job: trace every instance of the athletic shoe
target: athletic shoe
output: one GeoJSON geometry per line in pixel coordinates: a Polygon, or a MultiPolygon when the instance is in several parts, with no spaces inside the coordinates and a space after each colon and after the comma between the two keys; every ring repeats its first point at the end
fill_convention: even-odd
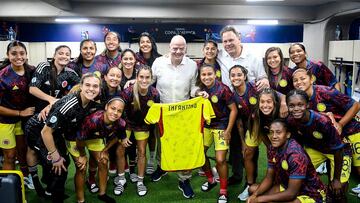
{"type": "Polygon", "coordinates": [[[360,194],[360,184],[357,185],[357,186],[351,189],[352,191],[353,192],[359,194],[360,194]]]}
{"type": "Polygon", "coordinates": [[[127,181],[126,180],[125,176],[124,178],[121,178],[118,174],[114,179],[114,184],[117,185],[121,185],[125,186],[127,181]]]}
{"type": "Polygon", "coordinates": [[[203,184],[202,183],[201,189],[203,192],[207,192],[209,191],[217,185],[217,182],[213,180],[213,183],[208,182],[208,181],[203,184]]]}
{"type": "Polygon", "coordinates": [[[147,193],[147,187],[142,183],[138,183],[137,186],[137,192],[139,196],[145,196],[147,193]]]}
{"type": "Polygon", "coordinates": [[[138,175],[134,173],[131,173],[130,176],[130,180],[132,183],[136,183],[138,180],[138,175]]]}
{"type": "Polygon", "coordinates": [[[31,175],[27,176],[29,177],[24,177],[24,183],[28,188],[29,189],[34,190],[35,189],[31,175]]]}
{"type": "Polygon", "coordinates": [[[182,191],[184,197],[188,199],[191,198],[193,198],[195,196],[191,186],[190,184],[190,180],[188,178],[187,180],[183,181],[185,182],[179,181],[178,189],[182,191]]]}
{"type": "Polygon", "coordinates": [[[248,192],[249,186],[250,185],[247,185],[243,192],[239,194],[238,198],[242,201],[246,201],[249,196],[249,190],[248,192]]]}
{"type": "Polygon", "coordinates": [[[86,185],[89,191],[89,192],[93,194],[98,192],[99,191],[99,187],[95,184],[97,183],[91,183],[88,181],[86,181],[86,185]]]}
{"type": "Polygon", "coordinates": [[[360,198],[360,192],[358,195],[358,198],[360,198]]]}
{"type": "Polygon", "coordinates": [[[218,200],[217,202],[220,203],[227,203],[227,199],[228,199],[226,195],[219,195],[218,200]]]}
{"type": "Polygon", "coordinates": [[[122,194],[124,191],[124,186],[121,184],[117,185],[116,185],[113,192],[114,192],[114,194],[118,196],[122,194]]]}
{"type": "Polygon", "coordinates": [[[154,173],[151,175],[151,179],[154,183],[155,182],[159,181],[162,177],[163,176],[167,175],[167,172],[163,170],[158,166],[154,173]]]}
{"type": "Polygon", "coordinates": [[[149,175],[153,174],[155,170],[154,167],[154,163],[151,161],[150,160],[147,164],[146,170],[146,174],[149,175]]]}
{"type": "Polygon", "coordinates": [[[324,162],[321,164],[320,165],[316,170],[316,172],[320,174],[324,174],[327,173],[326,162],[324,162]]]}

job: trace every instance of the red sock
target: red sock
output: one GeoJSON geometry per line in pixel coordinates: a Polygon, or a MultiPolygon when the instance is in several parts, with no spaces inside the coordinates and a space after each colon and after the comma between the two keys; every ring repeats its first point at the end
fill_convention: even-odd
{"type": "Polygon", "coordinates": [[[207,178],[209,183],[213,183],[214,181],[214,177],[211,170],[207,170],[209,171],[204,171],[205,174],[207,178]]]}
{"type": "Polygon", "coordinates": [[[93,170],[89,170],[89,180],[88,178],[89,182],[90,183],[92,184],[96,182],[95,178],[96,174],[96,170],[92,171],[93,170]]]}
{"type": "Polygon", "coordinates": [[[227,179],[225,178],[220,178],[220,194],[223,195],[227,195],[227,179]]]}

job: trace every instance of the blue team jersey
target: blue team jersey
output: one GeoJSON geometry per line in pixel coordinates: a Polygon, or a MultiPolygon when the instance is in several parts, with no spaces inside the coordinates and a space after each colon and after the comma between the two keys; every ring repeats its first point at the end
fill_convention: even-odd
{"type": "Polygon", "coordinates": [[[160,103],[160,95],[156,88],[150,86],[146,95],[144,96],[139,93],[139,98],[141,110],[136,110],[134,107],[133,103],[134,101],[133,86],[130,86],[124,90],[121,94],[121,96],[125,102],[125,107],[124,116],[127,124],[126,128],[130,130],[139,131],[149,131],[149,125],[145,123],[145,121],[144,120],[151,105],[155,103],[160,103]]]}
{"type": "Polygon", "coordinates": [[[233,103],[234,103],[234,95],[231,91],[229,87],[228,87],[222,83],[216,80],[215,79],[214,85],[210,88],[203,88],[203,91],[206,91],[209,95],[209,100],[211,101],[212,107],[215,113],[216,117],[216,118],[212,119],[210,125],[206,124],[205,125],[206,128],[216,129],[220,129],[222,130],[226,129],[229,121],[230,109],[227,107],[233,103]]]}
{"type": "MultiPolygon", "coordinates": [[[[306,69],[310,71],[314,77],[312,78],[315,80],[315,84],[320,85],[329,86],[333,87],[338,81],[336,79],[334,75],[328,67],[323,63],[319,61],[320,62],[318,62],[307,60],[307,64],[306,69]]],[[[295,70],[298,68],[297,66],[293,69],[295,70]]]]}
{"type": "Polygon", "coordinates": [[[246,85],[246,89],[243,95],[238,95],[240,94],[236,91],[235,90],[234,96],[234,100],[236,105],[238,109],[238,112],[237,117],[241,119],[246,132],[249,118],[256,105],[257,101],[257,95],[258,95],[256,86],[254,82],[247,82],[246,85]]]}
{"type": "Polygon", "coordinates": [[[119,52],[117,56],[115,58],[111,58],[106,55],[108,54],[102,53],[101,54],[96,56],[95,59],[99,64],[105,65],[105,73],[109,68],[117,66],[118,67],[121,62],[121,53],[119,52]]]}
{"type": "Polygon", "coordinates": [[[310,113],[310,118],[307,123],[303,123],[295,119],[290,115],[287,119],[290,129],[296,132],[294,138],[299,142],[322,153],[327,154],[334,154],[335,151],[342,148],[347,148],[347,144],[343,142],[341,137],[329,118],[325,115],[319,113],[309,109],[310,113]]]}
{"type": "Polygon", "coordinates": [[[319,203],[324,201],[323,199],[326,193],[326,187],[321,181],[309,157],[300,144],[293,139],[289,139],[285,144],[284,148],[275,148],[270,145],[267,151],[268,163],[268,168],[272,168],[275,172],[275,184],[280,184],[286,188],[288,188],[288,184],[290,179],[302,179],[303,181],[301,187],[297,196],[306,195],[312,198],[319,203]]]}
{"type": "Polygon", "coordinates": [[[270,85],[271,88],[285,95],[293,89],[294,89],[292,78],[293,70],[286,66],[283,66],[281,74],[275,75],[270,72],[268,75],[268,77],[270,85]]]}
{"type": "Polygon", "coordinates": [[[105,123],[104,116],[104,112],[102,109],[91,114],[85,118],[82,124],[80,133],[78,134],[77,139],[82,140],[99,139],[104,139],[108,141],[114,138],[123,139],[126,137],[125,128],[126,123],[124,119],[120,118],[116,121],[113,123],[108,125],[105,123]]]}
{"type": "MultiPolygon", "coordinates": [[[[356,102],[352,98],[338,91],[337,89],[325,86],[319,85],[313,85],[313,94],[309,100],[309,108],[315,111],[322,112],[332,112],[336,120],[339,121],[354,104],[356,102]]],[[[343,128],[342,136],[352,135],[356,133],[360,132],[360,123],[353,117],[343,128]]]]}
{"type": "MultiPolygon", "coordinates": [[[[27,75],[31,75],[33,70],[25,70],[24,75],[18,75],[13,69],[11,65],[8,65],[0,71],[0,106],[15,110],[23,110],[31,106],[32,100],[31,102],[32,97],[29,92],[29,85],[31,78],[27,75]]],[[[18,122],[20,119],[20,117],[16,117],[0,115],[0,123],[12,124],[18,122]]]]}
{"type": "Polygon", "coordinates": [[[102,77],[106,74],[108,65],[99,60],[95,58],[92,64],[88,67],[82,64],[77,64],[76,61],[70,62],[67,66],[72,69],[80,76],[84,75],[82,74],[98,72],[100,73],[102,77]]]}

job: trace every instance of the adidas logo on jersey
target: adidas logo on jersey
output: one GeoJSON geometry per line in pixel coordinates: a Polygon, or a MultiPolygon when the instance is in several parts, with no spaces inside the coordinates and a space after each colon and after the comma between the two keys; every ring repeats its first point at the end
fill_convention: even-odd
{"type": "Polygon", "coordinates": [[[14,90],[18,90],[20,88],[16,85],[11,89],[14,90]]]}

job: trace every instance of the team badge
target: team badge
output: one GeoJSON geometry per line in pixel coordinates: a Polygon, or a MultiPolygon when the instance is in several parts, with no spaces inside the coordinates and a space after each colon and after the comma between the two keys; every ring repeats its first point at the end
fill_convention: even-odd
{"type": "Polygon", "coordinates": [[[221,72],[222,71],[218,70],[216,72],[216,77],[219,78],[221,77],[221,72]]]}
{"type": "Polygon", "coordinates": [[[31,83],[35,83],[37,80],[36,76],[35,78],[34,76],[31,81],[31,83]]]}
{"type": "Polygon", "coordinates": [[[62,87],[65,88],[68,84],[68,82],[67,81],[63,81],[62,83],[62,87]]]}
{"type": "Polygon", "coordinates": [[[14,90],[18,90],[19,89],[17,85],[16,85],[11,89],[14,90]]]}
{"type": "Polygon", "coordinates": [[[326,105],[323,103],[318,103],[317,106],[317,110],[320,112],[324,112],[326,109],[326,105]]]}
{"type": "Polygon", "coordinates": [[[288,170],[288,164],[286,160],[283,160],[281,164],[281,166],[284,170],[288,170]]]}
{"type": "Polygon", "coordinates": [[[147,102],[147,106],[151,107],[154,103],[154,101],[152,100],[148,100],[147,102]]]}
{"type": "Polygon", "coordinates": [[[314,130],[313,135],[316,139],[322,139],[323,137],[323,136],[320,132],[316,131],[315,132],[314,130]]]}
{"type": "Polygon", "coordinates": [[[285,87],[289,84],[288,83],[285,79],[281,79],[279,82],[280,87],[285,87]]]}
{"type": "Polygon", "coordinates": [[[217,103],[218,101],[218,97],[215,95],[214,94],[211,98],[211,100],[213,103],[217,103]]]}
{"type": "Polygon", "coordinates": [[[50,123],[56,123],[57,121],[57,117],[56,116],[52,116],[50,119],[50,123]]]}
{"type": "Polygon", "coordinates": [[[101,78],[101,73],[99,71],[95,71],[94,73],[97,77],[101,78]]]}
{"type": "Polygon", "coordinates": [[[239,103],[238,108],[241,109],[242,107],[241,103],[240,105],[239,103]]]}
{"type": "Polygon", "coordinates": [[[277,163],[276,162],[275,156],[272,160],[273,163],[277,163]]]}
{"type": "Polygon", "coordinates": [[[257,99],[255,97],[251,97],[249,98],[249,102],[251,105],[255,105],[257,103],[257,99]]]}
{"type": "Polygon", "coordinates": [[[311,79],[314,84],[316,81],[316,76],[312,75],[312,78],[311,79]]]}
{"type": "Polygon", "coordinates": [[[10,143],[11,142],[7,139],[4,139],[2,143],[4,144],[2,145],[9,145],[10,143]]]}

